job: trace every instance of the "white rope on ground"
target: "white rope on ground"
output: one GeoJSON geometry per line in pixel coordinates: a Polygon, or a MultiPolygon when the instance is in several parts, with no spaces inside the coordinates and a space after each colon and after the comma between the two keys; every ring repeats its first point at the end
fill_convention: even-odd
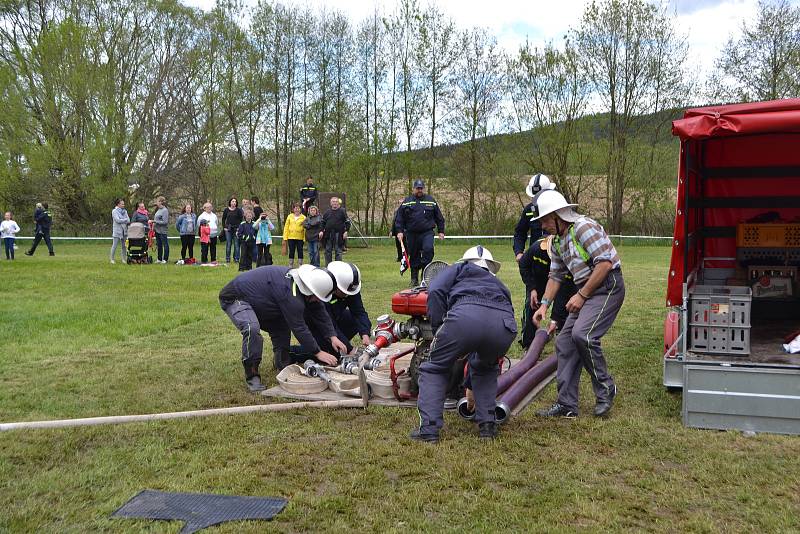
{"type": "MultiPolygon", "coordinates": [[[[513,239],[514,235],[463,235],[453,236],[447,235],[445,240],[453,239],[458,240],[483,239],[513,239]]],[[[616,234],[612,234],[608,237],[620,239],[664,240],[671,240],[674,238],[670,236],[625,235],[616,234]]],[[[60,236],[58,237],[51,237],[51,240],[76,241],[110,241],[113,237],[84,237],[78,236],[74,237],[60,236]]],[[[370,240],[393,240],[395,237],[383,236],[363,236],[363,239],[370,240]]],[[[33,237],[23,236],[17,236],[16,239],[21,240],[33,240],[33,237]]],[[[180,236],[169,236],[168,239],[173,240],[179,240],[180,236]]],[[[273,240],[281,240],[281,236],[273,236],[273,240]]]]}
{"type": "Polygon", "coordinates": [[[242,406],[225,408],[138,415],[114,416],[23,422],[0,423],[0,432],[22,429],[63,428],[67,427],[90,426],[108,424],[116,424],[184,418],[242,414],[257,412],[272,412],[285,411],[306,408],[338,408],[365,407],[361,399],[349,399],[345,400],[316,401],[242,406]]]}

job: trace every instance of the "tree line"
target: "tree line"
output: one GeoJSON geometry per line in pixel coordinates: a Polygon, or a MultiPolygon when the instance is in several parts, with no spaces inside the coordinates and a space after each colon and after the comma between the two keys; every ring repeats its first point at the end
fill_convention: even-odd
{"type": "Polygon", "coordinates": [[[312,175],[323,190],[347,192],[347,207],[365,233],[386,232],[398,199],[416,177],[424,177],[442,203],[451,227],[463,232],[503,231],[519,212],[524,174],[549,174],[573,201],[590,203],[612,231],[661,232],[670,230],[677,145],[669,136],[669,123],[687,104],[780,98],[800,95],[800,9],[784,1],[759,3],[759,16],[728,41],[705,85],[687,66],[686,36],[667,7],[642,0],[602,0],[591,2],[562,39],[506,52],[485,28],[459,28],[436,5],[400,0],[390,12],[375,11],[362,21],[352,22],[342,13],[261,0],[254,8],[233,0],[220,0],[209,13],[188,7],[175,0],[4,0],[0,6],[0,201],[6,207],[27,211],[36,200],[48,199],[60,221],[85,231],[95,225],[106,226],[112,200],[137,183],[136,199],[166,198],[224,205],[228,195],[259,196],[283,218],[306,176],[312,175]]]}

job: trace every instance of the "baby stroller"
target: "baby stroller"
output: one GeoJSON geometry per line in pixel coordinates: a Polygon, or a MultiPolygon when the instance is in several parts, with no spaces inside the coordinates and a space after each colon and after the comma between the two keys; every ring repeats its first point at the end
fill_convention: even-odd
{"type": "Polygon", "coordinates": [[[137,222],[129,224],[127,246],[128,251],[127,262],[130,264],[147,264],[152,263],[152,258],[148,252],[154,236],[154,230],[146,224],[137,222]]]}

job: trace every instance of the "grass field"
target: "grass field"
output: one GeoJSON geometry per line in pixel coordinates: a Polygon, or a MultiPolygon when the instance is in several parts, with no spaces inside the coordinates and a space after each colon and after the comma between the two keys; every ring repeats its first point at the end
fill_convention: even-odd
{"type": "MultiPolygon", "coordinates": [[[[593,401],[588,380],[582,382],[581,418],[571,421],[542,421],[530,409],[504,427],[499,440],[482,444],[471,426],[450,413],[440,445],[411,443],[406,436],[418,419],[414,410],[385,408],[232,416],[74,429],[7,432],[0,434],[0,532],[177,532],[181,524],[109,519],[109,514],[142,489],[287,497],[291,504],[272,522],[229,523],[215,532],[392,531],[572,531],[576,530],[743,531],[800,531],[800,443],[799,438],[683,429],[680,420],[680,398],[661,387],[661,349],[668,248],[624,246],[620,248],[627,285],[627,302],[604,344],[621,393],[609,421],[590,417],[593,401]]],[[[21,255],[13,262],[0,261],[3,306],[0,341],[0,422],[184,410],[268,402],[245,393],[239,356],[240,336],[217,305],[217,291],[237,272],[232,268],[109,265],[107,259],[108,244],[56,244],[57,257],[21,255]]],[[[390,295],[409,281],[399,277],[389,245],[350,250],[345,259],[358,263],[363,272],[365,302],[372,318],[388,311],[390,295]]],[[[519,302],[524,294],[508,242],[491,246],[496,258],[504,262],[500,275],[519,302]]],[[[447,242],[436,249],[438,259],[457,259],[469,243],[447,242]]],[[[550,385],[534,408],[554,401],[554,387],[550,385]]],[[[268,353],[262,372],[275,383],[268,353]]]]}

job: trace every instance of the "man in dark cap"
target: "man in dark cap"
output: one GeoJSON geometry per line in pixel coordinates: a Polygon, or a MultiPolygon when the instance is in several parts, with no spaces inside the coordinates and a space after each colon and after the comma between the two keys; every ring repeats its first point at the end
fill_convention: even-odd
{"type": "Polygon", "coordinates": [[[425,184],[420,178],[413,183],[414,193],[407,197],[399,208],[397,216],[398,240],[403,241],[405,238],[406,247],[411,265],[411,285],[416,287],[419,283],[419,274],[434,258],[434,227],[438,232],[438,237],[444,240],[445,221],[438,204],[433,197],[424,193],[425,184]]]}

